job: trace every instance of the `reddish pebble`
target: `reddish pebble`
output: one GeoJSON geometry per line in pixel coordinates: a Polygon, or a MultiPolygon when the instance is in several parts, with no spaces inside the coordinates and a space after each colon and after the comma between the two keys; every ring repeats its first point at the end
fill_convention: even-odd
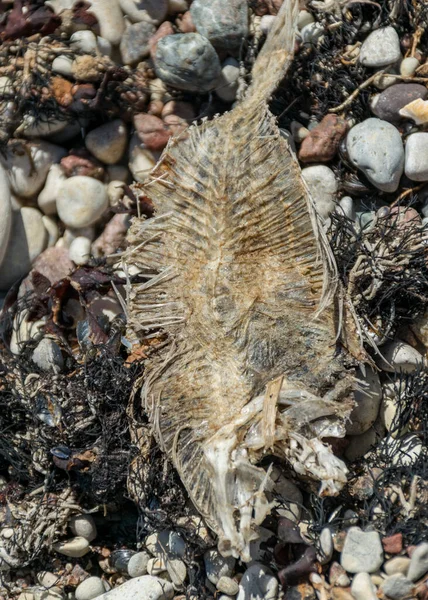
{"type": "Polygon", "coordinates": [[[65,157],[60,161],[60,165],[62,166],[67,177],[77,176],[75,175],[92,177],[101,181],[104,179],[104,174],[105,172],[102,164],[85,149],[78,149],[80,150],[71,151],[69,155],[65,157]]]}
{"type": "Polygon", "coordinates": [[[341,140],[345,134],[347,129],[347,124],[345,120],[335,115],[331,114],[324,117],[320,123],[315,128],[311,130],[309,135],[303,141],[300,148],[298,156],[302,162],[326,162],[332,159],[336,153],[341,140]]]}
{"type": "Polygon", "coordinates": [[[186,11],[182,16],[177,17],[176,22],[178,28],[181,33],[191,33],[196,32],[196,28],[193,22],[190,11],[186,11]]]}
{"type": "Polygon", "coordinates": [[[382,538],[382,544],[385,552],[391,554],[398,554],[402,551],[403,545],[403,538],[402,533],[398,533],[387,537],[382,538]]]}
{"type": "Polygon", "coordinates": [[[150,54],[153,60],[156,49],[157,44],[159,40],[169,35],[174,34],[174,30],[172,24],[168,21],[164,21],[160,26],[154,34],[149,40],[150,54]]]}
{"type": "Polygon", "coordinates": [[[134,116],[134,124],[139,138],[147,149],[152,150],[163,150],[165,147],[171,134],[171,131],[168,127],[159,117],[144,113],[140,113],[134,116]]]}
{"type": "Polygon", "coordinates": [[[114,253],[123,245],[129,225],[129,215],[122,213],[118,213],[112,217],[112,218],[106,225],[102,233],[94,242],[92,246],[92,251],[95,257],[107,256],[114,253]]]}

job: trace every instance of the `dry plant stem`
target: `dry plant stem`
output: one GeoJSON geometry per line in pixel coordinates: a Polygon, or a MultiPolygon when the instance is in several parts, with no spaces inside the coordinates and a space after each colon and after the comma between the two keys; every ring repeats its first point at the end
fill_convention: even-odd
{"type": "Polygon", "coordinates": [[[390,206],[390,208],[392,208],[398,205],[405,198],[409,195],[420,190],[425,184],[421,184],[419,185],[414,187],[406,190],[403,192],[394,200],[390,206]]]}
{"type": "Polygon", "coordinates": [[[343,111],[346,107],[350,105],[354,99],[358,96],[361,91],[367,87],[373,82],[375,78],[381,75],[386,71],[382,70],[374,74],[356,88],[352,94],[340,105],[328,111],[332,113],[337,113],[343,111]]]}

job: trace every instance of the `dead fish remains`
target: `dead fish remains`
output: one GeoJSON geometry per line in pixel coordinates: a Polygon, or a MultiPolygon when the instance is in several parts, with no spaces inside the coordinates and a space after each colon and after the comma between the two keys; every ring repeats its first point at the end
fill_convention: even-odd
{"type": "Polygon", "coordinates": [[[359,347],[358,338],[342,315],[334,258],[294,154],[278,129],[266,103],[292,62],[298,1],[292,0],[283,3],[267,41],[254,64],[253,80],[243,101],[226,115],[191,128],[168,145],[144,190],[154,203],[155,217],[135,219],[128,235],[129,247],[124,257],[125,271],[132,265],[150,277],[146,283],[132,285],[128,291],[129,337],[142,338],[161,327],[168,342],[146,362],[143,400],[158,442],[173,462],[195,506],[217,535],[220,553],[250,560],[249,543],[258,537],[257,527],[272,509],[264,493],[273,485],[268,472],[256,465],[265,454],[284,458],[300,476],[320,482],[320,494],[337,494],[346,481],[347,469],[321,437],[345,436],[344,423],[353,406],[353,371],[359,347]]]}

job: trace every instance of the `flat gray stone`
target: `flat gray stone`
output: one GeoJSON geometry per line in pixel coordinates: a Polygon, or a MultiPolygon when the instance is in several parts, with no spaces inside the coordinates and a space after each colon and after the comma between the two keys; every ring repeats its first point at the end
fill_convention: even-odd
{"type": "Polygon", "coordinates": [[[307,167],[302,170],[302,175],[308,187],[314,201],[318,214],[325,220],[335,208],[335,202],[338,189],[338,183],[333,171],[329,167],[322,165],[316,165],[307,167]]]}
{"type": "Polygon", "coordinates": [[[374,31],[366,38],[361,47],[359,59],[362,65],[369,67],[380,68],[395,63],[401,59],[400,43],[398,35],[393,27],[386,27],[374,31]]]}
{"type": "MultiPolygon", "coordinates": [[[[32,354],[32,359],[35,364],[44,371],[58,373],[63,369],[63,357],[59,346],[54,340],[47,338],[43,338],[37,345],[32,354]]],[[[81,533],[73,532],[76,535],[81,535],[81,533]]]]}
{"type": "Polygon", "coordinates": [[[149,40],[155,32],[155,26],[150,22],[142,21],[131,25],[127,27],[122,37],[120,44],[120,50],[123,63],[127,65],[134,65],[150,54],[149,40]]]}
{"type": "Polygon", "coordinates": [[[169,35],[159,40],[157,44],[154,59],[155,70],[158,77],[167,84],[180,89],[198,92],[204,92],[214,89],[221,72],[221,67],[219,59],[211,43],[204,37],[198,33],[169,35]]]}
{"type": "Polygon", "coordinates": [[[380,537],[377,532],[364,532],[358,527],[351,527],[348,531],[341,556],[341,565],[348,573],[374,573],[381,567],[383,560],[383,549],[380,537]]]}
{"type": "Polygon", "coordinates": [[[353,127],[349,132],[346,139],[347,150],[352,164],[361,171],[374,186],[385,192],[393,192],[397,190],[404,166],[404,150],[400,133],[391,123],[375,118],[369,118],[353,127]]]}
{"type": "Polygon", "coordinates": [[[248,34],[248,6],[246,0],[208,0],[194,0],[190,8],[192,20],[198,32],[209,40],[213,46],[223,48],[234,49],[239,47],[248,34]]]}
{"type": "Polygon", "coordinates": [[[405,154],[405,173],[408,178],[414,181],[428,181],[428,133],[424,132],[418,132],[409,135],[406,141],[405,154]]]}
{"type": "Polygon", "coordinates": [[[414,586],[413,582],[403,575],[403,574],[399,573],[388,577],[381,586],[382,592],[391,600],[403,600],[411,597],[414,586]]]}
{"type": "Polygon", "coordinates": [[[424,542],[417,546],[412,555],[410,564],[409,569],[407,574],[407,578],[412,581],[416,581],[424,575],[428,570],[428,543],[424,542]]]}

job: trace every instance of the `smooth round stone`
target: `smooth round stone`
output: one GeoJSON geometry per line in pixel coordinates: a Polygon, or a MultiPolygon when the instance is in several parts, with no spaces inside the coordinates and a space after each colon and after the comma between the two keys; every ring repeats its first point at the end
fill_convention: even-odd
{"type": "Polygon", "coordinates": [[[306,26],[314,22],[315,20],[313,16],[309,11],[305,10],[300,10],[299,12],[297,24],[299,30],[301,30],[306,26]]]}
{"type": "Polygon", "coordinates": [[[356,404],[349,417],[349,421],[346,425],[346,432],[351,435],[359,435],[367,431],[374,423],[378,415],[382,396],[382,390],[378,374],[368,366],[365,367],[365,376],[359,368],[356,373],[356,388],[354,394],[356,404]]]}
{"type": "Polygon", "coordinates": [[[61,554],[69,557],[78,558],[83,556],[88,553],[90,548],[88,540],[82,537],[76,537],[66,541],[57,543],[53,545],[54,550],[61,554]]]}
{"type": "Polygon", "coordinates": [[[43,338],[37,345],[32,354],[32,361],[40,368],[44,371],[58,373],[63,369],[63,356],[60,348],[56,342],[49,338],[43,338]]]}
{"type": "Polygon", "coordinates": [[[141,142],[137,134],[135,132],[131,138],[129,149],[129,161],[128,165],[132,175],[135,180],[140,183],[144,182],[155,165],[156,163],[156,159],[152,152],[149,150],[141,148],[141,142]]]}
{"type": "Polygon", "coordinates": [[[97,47],[100,53],[103,55],[110,57],[113,49],[110,41],[100,36],[97,36],[97,47]]]}
{"type": "Polygon", "coordinates": [[[422,355],[414,348],[408,344],[399,340],[395,341],[389,342],[382,346],[381,350],[382,358],[378,357],[376,360],[378,367],[387,372],[399,372],[410,373],[420,368],[424,361],[422,355]]]}
{"type": "Polygon", "coordinates": [[[59,230],[57,222],[49,216],[43,215],[42,220],[48,234],[48,239],[47,248],[53,247],[56,243],[59,237],[59,230]]]}
{"type": "Polygon", "coordinates": [[[128,183],[130,179],[130,174],[129,170],[126,166],[122,165],[108,165],[107,170],[108,178],[109,182],[116,181],[122,182],[124,183],[128,183]]]}
{"type": "Polygon", "coordinates": [[[125,15],[129,17],[131,21],[135,22],[146,21],[156,24],[160,23],[166,16],[168,8],[168,0],[119,0],[120,6],[125,15]]]}
{"type": "Polygon", "coordinates": [[[171,530],[165,530],[149,535],[145,541],[145,545],[148,551],[155,555],[159,554],[170,557],[177,557],[184,558],[186,551],[186,545],[184,540],[180,534],[171,530]]]}
{"type": "Polygon", "coordinates": [[[220,578],[224,576],[230,577],[233,573],[236,562],[236,559],[232,557],[222,557],[216,549],[211,549],[204,553],[204,561],[207,577],[210,582],[216,585],[220,578]]]}
{"type": "Polygon", "coordinates": [[[354,166],[360,170],[375,187],[386,192],[393,192],[397,190],[404,165],[404,151],[400,133],[391,123],[375,118],[369,118],[353,127],[349,132],[346,139],[346,144],[350,160],[354,166]]]}
{"type": "Polygon", "coordinates": [[[290,128],[293,138],[296,143],[302,143],[304,139],[310,135],[310,133],[309,129],[304,126],[304,125],[297,121],[293,120],[290,124],[290,128]]]}
{"type": "Polygon", "coordinates": [[[176,588],[180,588],[183,584],[186,579],[187,575],[187,569],[186,565],[182,560],[178,559],[166,559],[166,569],[169,576],[173,584],[176,588]]]}
{"type": "Polygon", "coordinates": [[[248,6],[246,0],[211,0],[208,2],[205,0],[194,0],[190,8],[191,16],[197,31],[211,42],[212,46],[228,49],[237,49],[247,37],[248,33],[248,6]]]}
{"type": "Polygon", "coordinates": [[[21,143],[8,147],[4,156],[2,155],[1,160],[2,164],[8,171],[9,178],[12,191],[21,198],[30,198],[39,192],[45,183],[47,175],[52,163],[58,163],[66,154],[66,150],[60,147],[44,141],[21,143]]]}
{"type": "Polygon", "coordinates": [[[339,202],[335,211],[353,221],[355,221],[356,217],[356,212],[354,203],[353,199],[349,196],[344,196],[339,202]]]}
{"type": "Polygon", "coordinates": [[[122,11],[117,0],[88,0],[91,6],[89,10],[95,15],[98,21],[101,36],[107,40],[113,45],[117,45],[120,43],[125,27],[122,11]]]}
{"type": "Polygon", "coordinates": [[[318,214],[325,220],[335,208],[335,202],[338,189],[338,183],[333,171],[329,167],[322,165],[309,166],[302,170],[302,175],[308,187],[315,204],[318,214]]]}
{"type": "Polygon", "coordinates": [[[371,108],[372,112],[380,119],[393,123],[402,121],[402,117],[399,112],[403,107],[417,99],[425,99],[428,95],[428,91],[426,87],[420,84],[404,83],[397,83],[383,91],[378,95],[374,104],[371,108]]]}
{"type": "Polygon", "coordinates": [[[148,575],[134,578],[97,597],[96,600],[171,600],[174,596],[174,588],[172,583],[164,579],[148,575]]]}
{"type": "Polygon", "coordinates": [[[426,574],[428,570],[428,543],[424,542],[418,545],[412,554],[408,572],[407,574],[407,578],[412,581],[416,581],[426,574]]]}
{"type": "Polygon", "coordinates": [[[92,600],[105,593],[105,587],[103,581],[99,577],[93,576],[86,579],[78,585],[75,591],[75,600],[92,600]]]}
{"type": "Polygon", "coordinates": [[[57,210],[60,218],[67,227],[76,228],[86,227],[95,223],[101,218],[108,206],[108,199],[105,186],[99,181],[93,178],[84,176],[73,176],[66,180],[60,188],[57,198],[57,210]]]}
{"type": "Polygon", "coordinates": [[[77,31],[71,35],[70,40],[70,45],[73,50],[81,51],[86,54],[91,54],[96,52],[97,48],[97,38],[93,32],[89,30],[80,30],[82,31],[77,31]]]}
{"type": "Polygon", "coordinates": [[[165,558],[161,556],[149,559],[147,567],[148,574],[151,575],[156,576],[167,571],[167,567],[165,558]]]}
{"type": "Polygon", "coordinates": [[[53,72],[62,75],[68,76],[72,76],[72,67],[73,59],[66,55],[60,55],[54,59],[51,66],[53,72]]]}
{"type": "Polygon", "coordinates": [[[77,265],[82,265],[87,264],[91,256],[91,243],[89,239],[83,236],[79,236],[71,242],[69,249],[69,256],[72,261],[77,265]]]}
{"type": "Polygon", "coordinates": [[[123,63],[127,65],[133,65],[139,62],[150,54],[150,47],[149,43],[150,39],[155,33],[155,27],[151,22],[142,21],[141,22],[129,25],[124,32],[120,45],[120,50],[123,63]]]}
{"type": "Polygon", "coordinates": [[[400,42],[398,35],[393,27],[386,27],[375,30],[370,34],[363,43],[360,50],[359,60],[363,66],[370,67],[381,68],[395,63],[401,59],[400,42]]]}
{"type": "Polygon", "coordinates": [[[301,31],[301,38],[303,44],[309,44],[315,46],[322,38],[325,34],[325,29],[321,24],[316,22],[312,22],[304,26],[301,31]]]}
{"type": "Polygon", "coordinates": [[[79,237],[83,237],[87,239],[92,242],[95,238],[95,231],[94,227],[87,226],[89,227],[85,227],[74,229],[66,228],[63,235],[64,243],[65,247],[69,248],[74,240],[79,237]]]}
{"type": "Polygon", "coordinates": [[[352,595],[355,600],[378,600],[376,586],[372,582],[369,573],[363,572],[359,572],[353,579],[351,589],[352,595]]]}
{"type": "Polygon", "coordinates": [[[2,99],[6,97],[7,98],[12,95],[14,94],[13,81],[8,77],[4,76],[0,76],[0,98],[2,99]]]}
{"type": "Polygon", "coordinates": [[[167,84],[180,89],[199,92],[204,92],[214,89],[217,84],[217,80],[221,73],[221,66],[217,55],[213,47],[208,40],[198,33],[169,35],[161,39],[157,44],[154,59],[155,70],[158,77],[167,84]]]}
{"type": "Polygon", "coordinates": [[[74,535],[83,537],[90,542],[94,540],[97,536],[97,530],[94,519],[91,515],[81,514],[83,515],[76,515],[72,517],[69,522],[69,526],[74,535]]]}
{"type": "Polygon", "coordinates": [[[56,215],[56,200],[58,192],[60,188],[66,179],[65,175],[62,168],[59,164],[53,164],[49,169],[44,187],[39,194],[37,199],[37,203],[41,211],[46,215],[56,215]]]}
{"type": "Polygon", "coordinates": [[[393,575],[386,578],[386,579],[380,587],[380,589],[387,598],[391,600],[402,600],[407,599],[411,597],[414,586],[413,582],[400,573],[393,575]]]}
{"type": "Polygon", "coordinates": [[[334,548],[333,547],[333,541],[331,531],[328,527],[324,527],[321,532],[319,540],[320,550],[318,559],[321,564],[328,564],[332,557],[334,548]]]}
{"type": "Polygon", "coordinates": [[[253,563],[245,572],[239,584],[239,591],[236,600],[257,600],[261,599],[266,600],[276,600],[278,595],[278,581],[268,567],[259,563],[253,563]]]}
{"type": "Polygon", "coordinates": [[[127,130],[126,126],[122,120],[116,119],[97,128],[88,133],[85,139],[85,144],[87,148],[98,160],[111,165],[120,161],[125,151],[127,143],[127,130]]]}
{"type": "Polygon", "coordinates": [[[419,438],[413,434],[406,434],[406,435],[398,439],[391,437],[385,439],[384,442],[387,452],[392,459],[392,464],[396,466],[411,466],[416,463],[420,456],[422,451],[422,444],[419,438]]]}
{"type": "Polygon", "coordinates": [[[383,569],[387,575],[391,575],[399,573],[402,573],[403,575],[407,575],[411,560],[410,558],[403,556],[399,556],[391,559],[385,562],[383,566],[383,569]]]}
{"type": "Polygon", "coordinates": [[[414,181],[428,181],[428,133],[422,132],[418,132],[412,134],[407,137],[405,151],[405,173],[408,178],[414,181]]]}
{"type": "Polygon", "coordinates": [[[216,587],[219,591],[230,596],[235,596],[239,590],[239,586],[237,582],[233,579],[229,577],[223,576],[218,580],[216,587]]]}
{"type": "Polygon", "coordinates": [[[132,577],[138,577],[147,574],[147,566],[150,559],[150,555],[146,552],[142,551],[144,552],[139,552],[133,555],[130,559],[127,566],[128,574],[132,577]]]}
{"type": "Polygon", "coordinates": [[[414,75],[416,70],[420,65],[420,61],[415,57],[408,57],[403,59],[400,65],[400,74],[404,77],[410,77],[414,75]]]}
{"type": "Polygon", "coordinates": [[[11,201],[10,186],[7,173],[0,163],[0,212],[1,216],[0,223],[0,265],[1,265],[7,250],[12,224],[12,208],[11,201]]]}
{"type": "Polygon", "coordinates": [[[358,527],[352,527],[348,530],[341,556],[341,565],[348,573],[374,573],[380,568],[383,562],[383,549],[380,537],[377,532],[364,532],[358,527]]]}
{"type": "Polygon", "coordinates": [[[391,74],[383,74],[379,73],[373,80],[373,84],[376,88],[380,90],[384,90],[400,82],[398,76],[391,74]]]}
{"type": "Polygon", "coordinates": [[[14,133],[14,137],[24,137],[29,138],[50,137],[55,135],[59,135],[72,125],[65,119],[52,119],[40,121],[39,122],[32,116],[25,114],[19,126],[14,133]]]}
{"type": "Polygon", "coordinates": [[[39,210],[31,207],[23,207],[19,210],[14,212],[12,218],[12,225],[8,244],[0,270],[0,290],[8,290],[14,282],[24,276],[30,271],[32,263],[41,252],[47,247],[48,239],[48,234],[42,219],[42,215],[39,210]]]}
{"type": "Polygon", "coordinates": [[[233,102],[236,98],[236,93],[238,89],[239,67],[239,63],[234,58],[228,57],[222,65],[221,75],[216,86],[216,93],[219,98],[226,102],[233,102]]]}

